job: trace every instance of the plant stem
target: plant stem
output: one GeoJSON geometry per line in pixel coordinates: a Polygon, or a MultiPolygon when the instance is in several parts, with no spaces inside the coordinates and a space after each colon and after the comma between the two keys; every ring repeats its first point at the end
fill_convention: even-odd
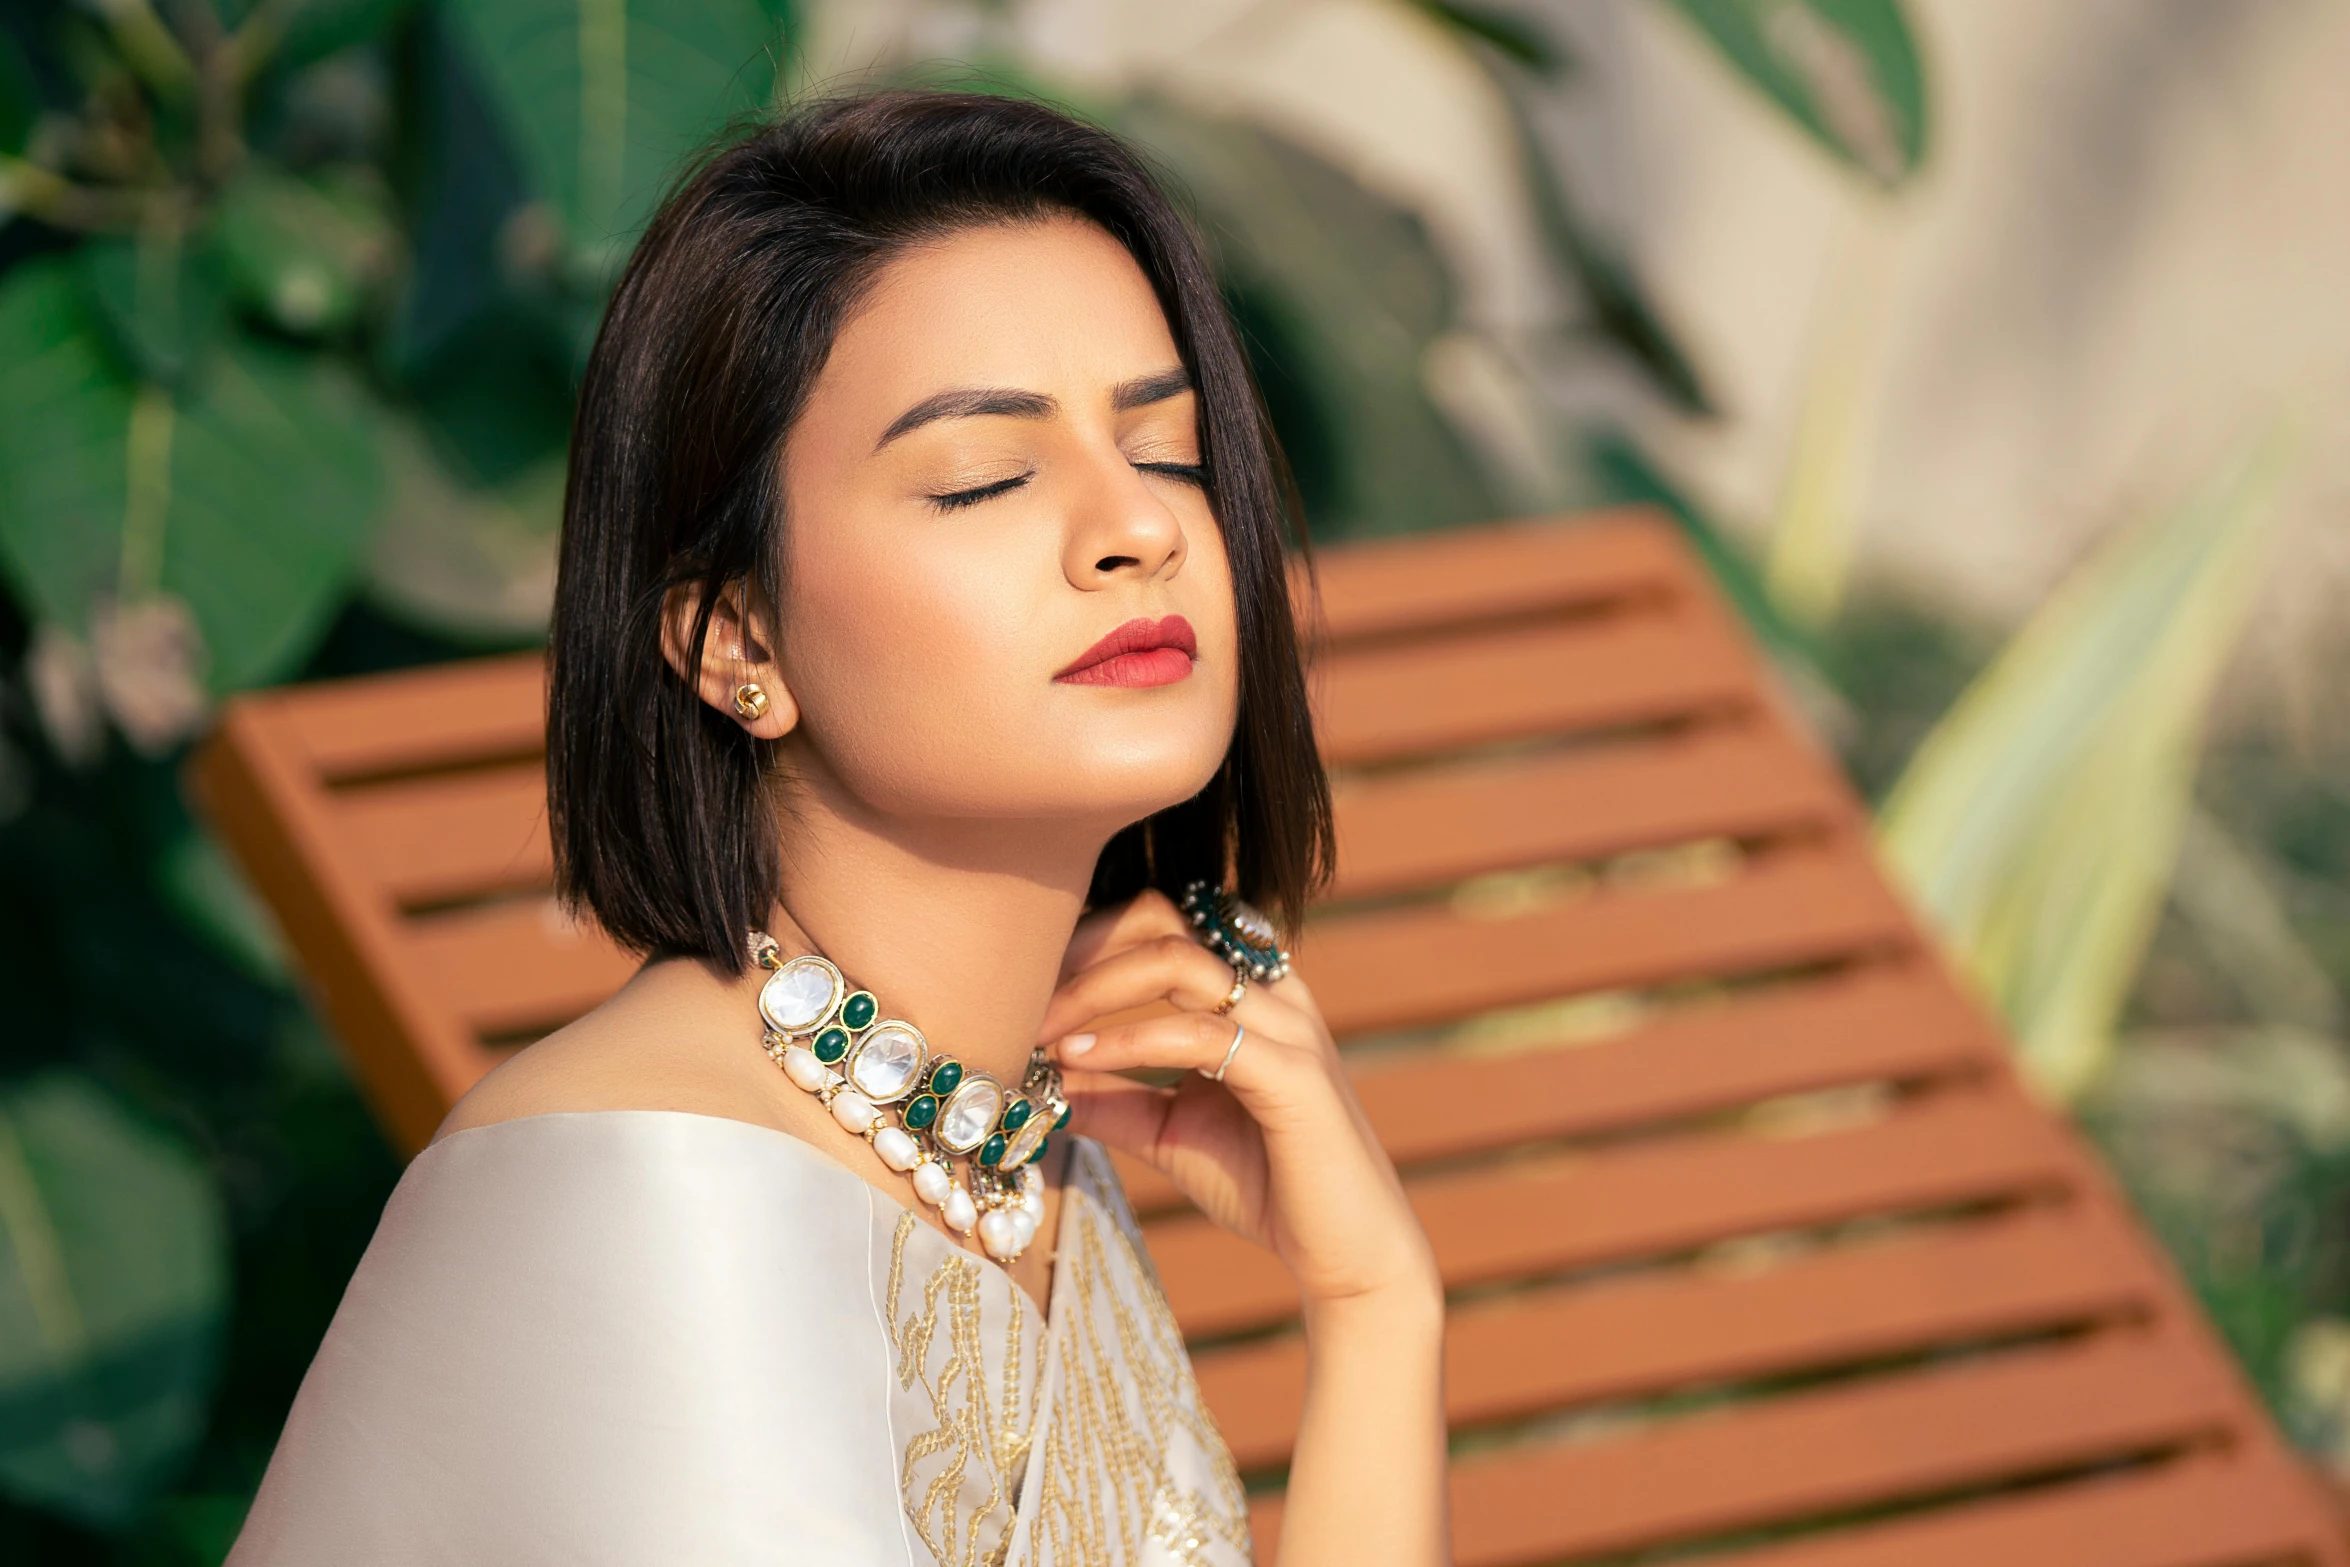
{"type": "Polygon", "coordinates": [[[42,165],[0,153],[0,213],[23,212],[59,228],[88,232],[121,232],[143,227],[157,202],[177,205],[177,192],[91,187],[76,184],[42,165]]]}
{"type": "Polygon", "coordinates": [[[183,92],[194,80],[195,68],[183,46],[145,0],[100,0],[96,8],[101,12],[126,62],[151,87],[169,96],[183,92]]]}

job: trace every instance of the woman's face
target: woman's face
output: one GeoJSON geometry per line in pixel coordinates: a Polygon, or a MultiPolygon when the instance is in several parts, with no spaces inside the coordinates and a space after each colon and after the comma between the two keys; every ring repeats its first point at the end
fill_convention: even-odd
{"type": "Polygon", "coordinates": [[[1227,558],[1199,476],[1198,407],[1155,294],[1132,257],[1101,229],[1070,217],[960,231],[893,259],[843,329],[783,452],[784,551],[777,659],[800,718],[786,752],[825,771],[868,809],[891,815],[1082,820],[1108,831],[1197,793],[1218,767],[1234,727],[1237,697],[1234,595],[1227,558]]]}

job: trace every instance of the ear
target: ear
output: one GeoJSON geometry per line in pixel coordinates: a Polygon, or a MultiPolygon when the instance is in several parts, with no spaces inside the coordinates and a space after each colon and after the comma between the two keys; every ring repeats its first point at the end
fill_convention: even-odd
{"type": "Polygon", "coordinates": [[[799,714],[776,659],[771,615],[751,584],[738,580],[721,589],[712,609],[698,664],[691,659],[691,636],[701,602],[702,585],[688,584],[672,589],[664,603],[661,644],[665,659],[706,704],[756,738],[774,740],[788,734],[797,724],[799,714]],[[736,694],[745,684],[756,685],[767,698],[766,710],[756,718],[746,718],[736,706],[736,694]]]}

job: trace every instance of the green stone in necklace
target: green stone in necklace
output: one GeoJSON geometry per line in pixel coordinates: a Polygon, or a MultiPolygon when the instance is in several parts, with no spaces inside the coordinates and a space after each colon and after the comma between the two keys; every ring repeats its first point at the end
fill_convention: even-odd
{"type": "Polygon", "coordinates": [[[937,1209],[949,1229],[977,1238],[990,1256],[1008,1264],[1032,1241],[1043,1212],[1040,1162],[1052,1131],[1067,1122],[1069,1106],[1058,1073],[1038,1050],[1017,1092],[935,1051],[914,1024],[884,1017],[872,992],[851,988],[838,967],[817,953],[785,958],[773,938],[754,930],[749,933],[750,955],[769,974],[758,996],[768,1054],[795,1084],[819,1098],[843,1128],[865,1138],[886,1165],[909,1177],[919,1198],[937,1209]]]}

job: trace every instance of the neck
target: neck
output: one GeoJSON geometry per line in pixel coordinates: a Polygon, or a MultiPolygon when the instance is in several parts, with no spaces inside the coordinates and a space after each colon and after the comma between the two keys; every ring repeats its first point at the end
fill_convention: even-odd
{"type": "Polygon", "coordinates": [[[878,819],[806,790],[779,820],[781,910],[771,931],[789,952],[815,949],[879,998],[883,1015],[903,1018],[921,1028],[935,1049],[1015,1085],[1023,1077],[1106,831],[1063,821],[878,819]]]}

